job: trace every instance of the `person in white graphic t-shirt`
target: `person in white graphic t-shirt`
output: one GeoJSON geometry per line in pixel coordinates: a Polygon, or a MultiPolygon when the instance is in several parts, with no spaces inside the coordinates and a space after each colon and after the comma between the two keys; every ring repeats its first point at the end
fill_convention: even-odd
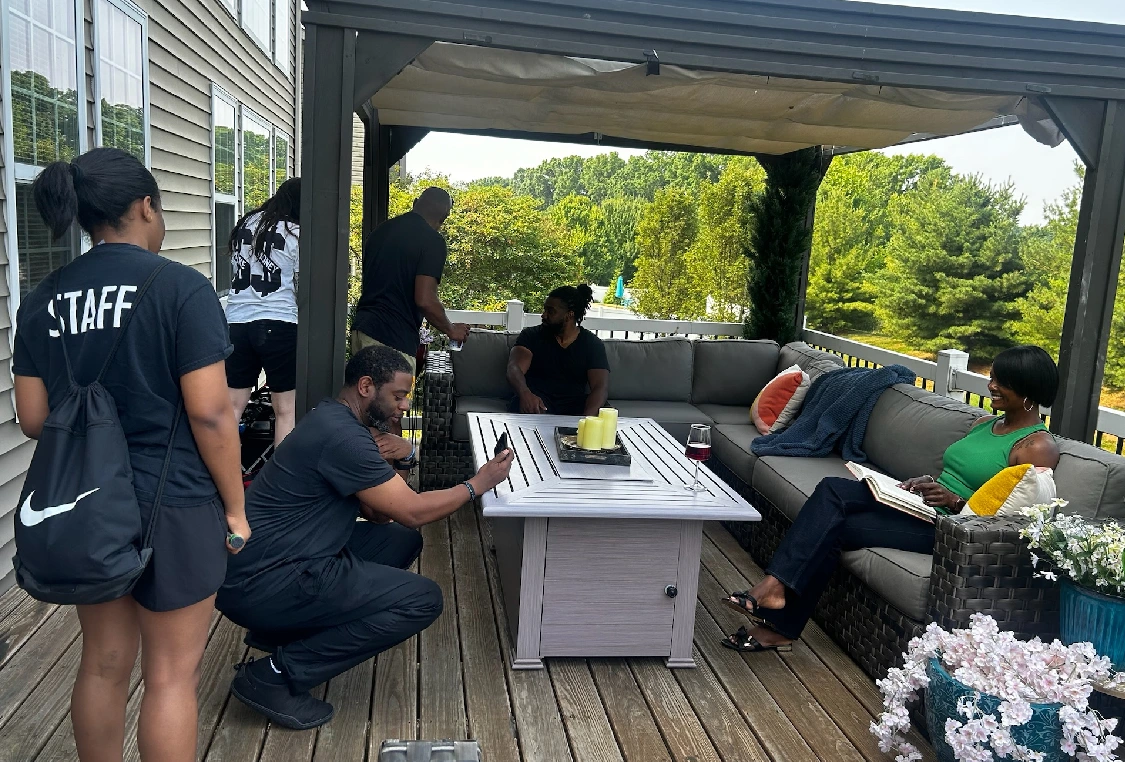
{"type": "Polygon", "coordinates": [[[293,429],[295,422],[297,315],[296,292],[298,286],[299,248],[300,178],[291,178],[283,183],[274,195],[260,207],[246,214],[234,228],[229,242],[232,262],[232,280],[226,311],[234,351],[226,362],[228,387],[236,418],[240,419],[264,368],[275,415],[274,444],[279,444],[293,429]]]}

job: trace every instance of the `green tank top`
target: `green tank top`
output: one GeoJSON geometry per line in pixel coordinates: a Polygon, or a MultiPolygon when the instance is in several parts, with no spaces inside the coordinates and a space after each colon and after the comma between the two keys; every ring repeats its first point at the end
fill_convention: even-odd
{"type": "Polygon", "coordinates": [[[1041,423],[1019,429],[1003,435],[993,433],[993,427],[998,421],[994,420],[974,427],[966,436],[949,446],[943,455],[943,470],[937,481],[958,496],[966,500],[986,482],[1002,470],[1008,467],[1011,449],[1017,442],[1038,431],[1047,431],[1046,427],[1041,423]]]}

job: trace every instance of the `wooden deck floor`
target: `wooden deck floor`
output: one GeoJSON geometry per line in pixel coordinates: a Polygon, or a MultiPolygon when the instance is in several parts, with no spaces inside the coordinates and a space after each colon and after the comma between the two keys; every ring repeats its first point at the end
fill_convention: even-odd
{"type": "MultiPolygon", "coordinates": [[[[511,671],[507,666],[510,647],[487,526],[467,507],[446,521],[427,527],[420,571],[440,583],[446,595],[445,614],[426,632],[317,689],[336,706],[336,718],[322,729],[298,733],[275,727],[228,695],[231,667],[246,655],[242,629],[217,615],[205,659],[200,695],[199,759],[225,762],[374,761],[383,738],[479,739],[486,762],[707,762],[849,760],[885,761],[867,727],[881,706],[877,688],[817,626],[810,625],[793,653],[741,655],[718,646],[720,636],[740,625],[740,616],[716,603],[724,590],[742,589],[761,574],[727,532],[715,524],[705,531],[695,644],[697,669],[668,670],[659,659],[551,659],[545,671],[511,671]]],[[[76,759],[68,711],[69,692],[80,651],[78,623],[73,608],[43,605],[12,589],[0,599],[0,762],[76,759]]],[[[129,710],[129,736],[133,736],[142,688],[135,670],[129,710]]],[[[124,759],[138,760],[134,737],[124,759]]]]}

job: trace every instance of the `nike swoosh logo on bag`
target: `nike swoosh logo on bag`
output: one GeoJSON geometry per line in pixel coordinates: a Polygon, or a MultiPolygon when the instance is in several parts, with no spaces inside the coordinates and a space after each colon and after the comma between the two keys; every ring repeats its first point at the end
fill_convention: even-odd
{"type": "Polygon", "coordinates": [[[31,508],[31,501],[34,491],[29,494],[23,503],[20,510],[20,519],[23,524],[28,527],[36,526],[48,518],[73,510],[80,501],[98,491],[101,488],[96,488],[80,495],[72,502],[37,510],[31,508]]]}

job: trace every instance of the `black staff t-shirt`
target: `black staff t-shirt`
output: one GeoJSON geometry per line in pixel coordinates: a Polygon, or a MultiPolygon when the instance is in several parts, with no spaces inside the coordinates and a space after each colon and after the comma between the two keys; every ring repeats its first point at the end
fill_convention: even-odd
{"type": "MultiPolygon", "coordinates": [[[[100,244],[62,269],[59,281],[53,273],[23,300],[18,312],[13,361],[14,375],[41,378],[48,389],[49,403],[53,408],[69,389],[60,333],[64,336],[77,383],[86,385],[96,379],[128,314],[136,308],[103,383],[115,400],[129,448],[136,492],[141,500],[153,500],[171,434],[171,427],[182,398],[179,381],[182,375],[225,360],[232,350],[227,323],[216,292],[206,277],[189,267],[172,262],[159,273],[142,300],[137,304],[138,291],[165,258],[128,244],[100,244]],[[56,317],[56,303],[62,312],[62,329],[56,317]]],[[[185,417],[178,426],[163,503],[191,507],[216,496],[217,492],[185,417]]]]}
{"type": "Polygon", "coordinates": [[[415,280],[417,276],[431,276],[440,283],[447,256],[447,247],[444,238],[428,224],[422,216],[414,212],[408,212],[384,223],[374,230],[364,246],[362,292],[352,327],[372,338],[411,356],[415,355],[419,345],[419,330],[424,318],[415,301],[415,280]]]}
{"type": "Polygon", "coordinates": [[[226,582],[220,593],[220,608],[226,595],[235,594],[241,584],[252,583],[257,594],[267,595],[284,589],[306,562],[340,555],[353,532],[361,508],[356,493],[384,483],[395,477],[394,469],[382,458],[371,434],[348,407],[334,399],[325,399],[304,417],[255,478],[247,493],[246,514],[254,535],[241,552],[229,558],[226,582]]]}
{"type": "Polygon", "coordinates": [[[547,395],[560,410],[583,408],[589,391],[588,370],[610,370],[603,342],[594,333],[580,327],[578,338],[566,348],[561,346],[554,335],[546,333],[541,325],[523,329],[515,344],[527,348],[532,354],[532,360],[525,378],[529,388],[538,395],[547,395]]]}

